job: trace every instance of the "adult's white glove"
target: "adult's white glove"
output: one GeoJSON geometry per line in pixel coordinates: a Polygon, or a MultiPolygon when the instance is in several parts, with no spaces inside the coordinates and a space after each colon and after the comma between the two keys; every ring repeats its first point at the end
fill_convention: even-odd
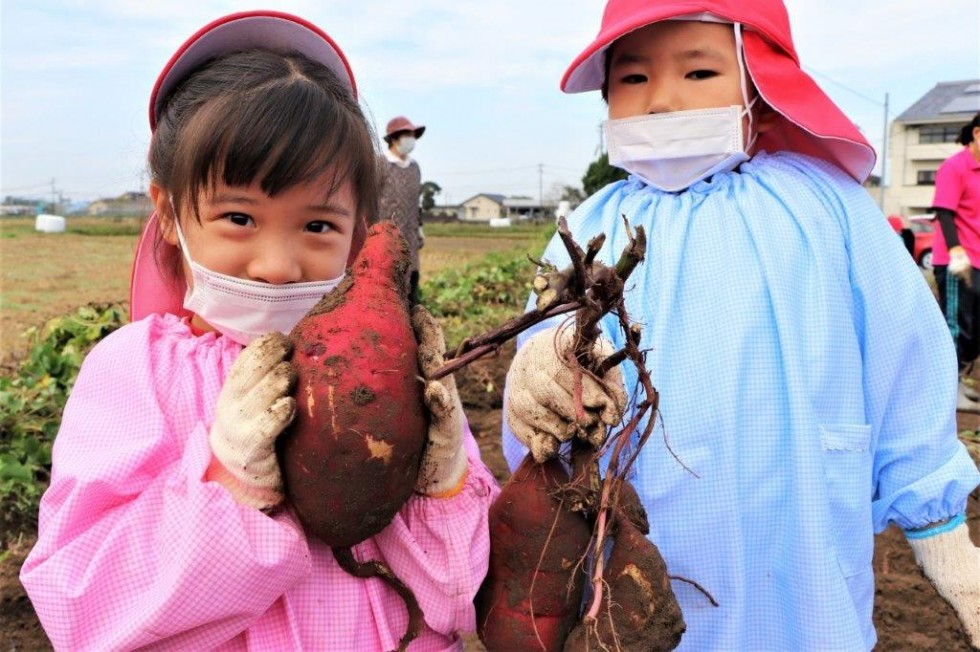
{"type": "MultiPolygon", "coordinates": [[[[449,375],[437,381],[425,381],[424,401],[429,413],[428,439],[415,489],[419,493],[434,497],[445,498],[455,495],[462,489],[467,474],[468,464],[467,454],[463,446],[463,410],[453,375],[449,375]]],[[[430,313],[422,305],[417,305],[412,312],[412,323],[418,343],[418,362],[423,376],[427,377],[444,365],[445,342],[442,330],[430,313]]]]}
{"type": "MultiPolygon", "coordinates": [[[[531,451],[535,461],[541,463],[557,455],[560,444],[577,435],[597,447],[605,441],[608,427],[620,423],[627,404],[627,398],[620,369],[616,366],[606,372],[602,379],[597,379],[587,373],[582,374],[582,405],[585,414],[577,415],[574,393],[575,375],[567,363],[569,353],[573,350],[576,330],[569,327],[553,327],[533,335],[518,351],[507,374],[507,388],[506,419],[511,430],[531,451]]],[[[595,361],[601,361],[613,353],[613,347],[606,339],[598,338],[592,354],[595,361]]]]}
{"type": "Polygon", "coordinates": [[[916,558],[924,573],[940,594],[955,610],[974,648],[980,650],[980,548],[975,547],[969,537],[968,526],[964,523],[951,530],[930,536],[908,539],[916,558]]]}
{"type": "Polygon", "coordinates": [[[219,394],[214,422],[210,432],[210,442],[214,457],[206,477],[223,485],[239,503],[267,511],[280,504],[284,499],[282,478],[275,451],[275,440],[295,417],[296,405],[291,392],[297,375],[288,359],[293,346],[283,333],[273,332],[260,337],[247,346],[235,361],[219,394]]]}
{"type": "Polygon", "coordinates": [[[949,249],[949,257],[948,272],[952,274],[962,281],[968,287],[972,287],[972,266],[969,258],[963,247],[958,245],[949,249]]]}
{"type": "Polygon", "coordinates": [[[425,243],[425,235],[422,227],[420,226],[418,230],[418,240],[419,244],[418,245],[419,249],[423,248],[425,243]]]}

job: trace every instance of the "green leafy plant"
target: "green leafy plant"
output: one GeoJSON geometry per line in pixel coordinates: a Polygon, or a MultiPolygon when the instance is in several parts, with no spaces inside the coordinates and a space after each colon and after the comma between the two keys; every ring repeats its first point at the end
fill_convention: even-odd
{"type": "Polygon", "coordinates": [[[426,280],[421,287],[421,301],[440,322],[450,347],[468,336],[480,333],[521,312],[529,295],[536,267],[523,253],[505,254],[491,253],[479,262],[466,265],[462,268],[445,270],[426,280]]]}
{"type": "Polygon", "coordinates": [[[51,448],[60,423],[62,410],[76,378],[84,356],[94,344],[126,322],[127,310],[124,304],[88,304],[67,315],[50,320],[42,326],[29,329],[23,334],[32,341],[28,354],[12,375],[0,377],[0,522],[2,530],[12,535],[36,527],[37,504],[48,484],[51,462],[51,448]]]}

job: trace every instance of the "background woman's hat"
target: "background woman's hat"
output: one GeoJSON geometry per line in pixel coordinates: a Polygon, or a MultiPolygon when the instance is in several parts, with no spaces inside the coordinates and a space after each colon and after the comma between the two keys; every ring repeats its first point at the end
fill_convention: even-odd
{"type": "Polygon", "coordinates": [[[397,116],[389,121],[386,126],[385,137],[387,138],[396,133],[403,131],[408,131],[412,132],[417,139],[422,136],[426,128],[425,126],[415,125],[406,117],[402,116],[397,116]]]}
{"type": "Polygon", "coordinates": [[[162,70],[151,93],[149,111],[151,129],[155,128],[157,119],[168,95],[195,69],[209,59],[231,52],[257,48],[283,52],[297,52],[328,67],[349,87],[353,96],[357,97],[356,85],[352,71],[342,51],[328,35],[310,22],[291,14],[274,11],[247,11],[228,15],[213,21],[196,32],[177,50],[162,70]]]}
{"type": "MultiPolygon", "coordinates": [[[[166,100],[185,78],[207,60],[232,52],[256,48],[286,53],[297,52],[328,67],[348,86],[353,97],[358,98],[355,79],[345,56],[337,44],[322,30],[306,20],[290,14],[274,11],[248,11],[227,15],[204,26],[182,44],[169,60],[158,77],[151,94],[149,106],[150,127],[153,131],[166,100]]],[[[135,321],[154,313],[187,314],[183,307],[184,290],[169,282],[158,266],[153,244],[159,227],[155,212],[149,218],[143,228],[137,247],[131,272],[130,295],[130,320],[135,321]]]]}
{"type": "Polygon", "coordinates": [[[756,148],[770,151],[789,150],[824,159],[838,166],[859,182],[863,182],[874,167],[876,157],[874,150],[854,124],[801,68],[793,43],[787,11],[782,0],[681,0],[660,1],[641,0],[609,0],[605,8],[599,32],[591,44],[576,57],[561,79],[561,89],[568,94],[601,89],[605,75],[605,53],[615,41],[626,34],[656,22],[679,18],[716,21],[720,18],[743,26],[744,56],[752,81],[763,99],[779,116],[771,129],[759,135],[756,148]]]}

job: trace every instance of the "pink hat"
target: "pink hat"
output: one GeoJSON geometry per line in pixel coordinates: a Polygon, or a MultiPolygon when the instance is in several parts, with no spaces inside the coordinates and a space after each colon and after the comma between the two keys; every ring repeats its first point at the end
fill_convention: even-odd
{"type": "Polygon", "coordinates": [[[838,166],[859,182],[867,178],[875,163],[875,151],[854,124],[801,68],[793,43],[787,11],[781,0],[685,0],[663,1],[639,0],[608,0],[597,37],[571,64],[562,78],[561,89],[568,94],[601,89],[604,81],[604,54],[614,41],[628,33],[655,22],[673,18],[712,20],[720,18],[743,25],[744,56],[751,78],[764,101],[779,114],[776,124],[758,137],[757,148],[770,151],[789,150],[824,159],[838,166]]]}
{"type": "MultiPolygon", "coordinates": [[[[355,99],[357,94],[355,79],[343,52],[325,32],[306,20],[283,12],[259,10],[233,13],[213,21],[196,32],[181,45],[166,64],[157,79],[150,96],[149,117],[151,131],[155,129],[158,118],[168,97],[188,75],[206,61],[226,53],[254,48],[284,52],[297,52],[328,67],[348,86],[355,99]]],[[[158,229],[158,219],[154,212],[144,225],[133,262],[130,291],[130,320],[135,321],[153,313],[187,314],[182,306],[184,289],[175,287],[159,269],[154,253],[154,242],[158,229]]]]}
{"type": "Polygon", "coordinates": [[[422,136],[426,128],[425,126],[415,125],[406,117],[402,116],[397,116],[389,121],[386,127],[385,137],[387,138],[398,132],[405,131],[414,132],[414,136],[418,138],[422,136]]]}

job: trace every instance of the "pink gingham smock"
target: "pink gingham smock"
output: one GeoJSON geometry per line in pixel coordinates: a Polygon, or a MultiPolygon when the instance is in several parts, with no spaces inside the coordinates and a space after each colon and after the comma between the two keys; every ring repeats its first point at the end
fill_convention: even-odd
{"type": "MultiPolygon", "coordinates": [[[[41,503],[38,542],[21,569],[21,580],[54,647],[69,650],[118,650],[145,647],[179,650],[393,650],[406,629],[407,612],[401,599],[378,579],[356,579],[338,567],[328,546],[306,537],[294,516],[284,509],[272,517],[236,503],[221,485],[203,480],[211,456],[208,434],[219,390],[242,346],[213,334],[194,336],[186,323],[171,315],[154,315],[119,329],[96,346],[86,359],[70,397],[54,447],[52,481],[41,503]]],[[[412,651],[461,649],[457,632],[475,630],[474,596],[486,572],[489,552],[488,509],[498,490],[468,430],[465,438],[470,464],[464,490],[447,500],[413,496],[384,531],[354,547],[357,560],[382,559],[414,592],[425,615],[426,628],[410,647],[412,651]]]]}

